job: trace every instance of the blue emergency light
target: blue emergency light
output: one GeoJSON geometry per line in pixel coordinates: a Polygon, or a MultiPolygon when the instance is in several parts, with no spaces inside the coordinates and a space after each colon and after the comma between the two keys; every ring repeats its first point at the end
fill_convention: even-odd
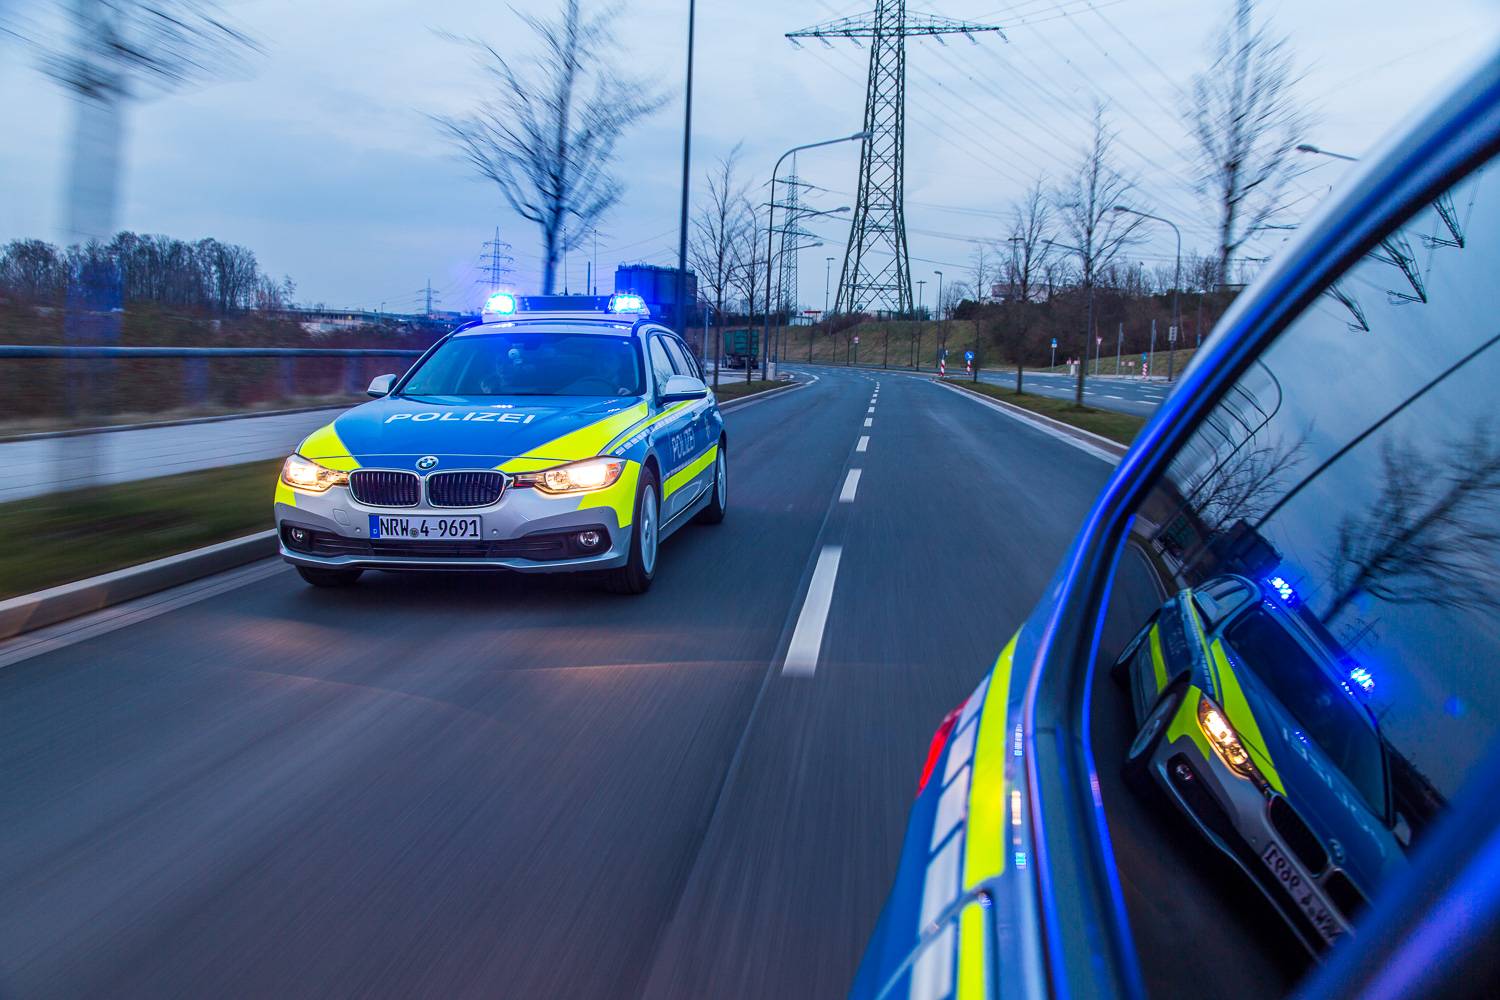
{"type": "Polygon", "coordinates": [[[487,299],[483,308],[484,314],[513,315],[517,309],[516,297],[512,294],[507,292],[496,292],[487,299]]]}
{"type": "Polygon", "coordinates": [[[643,297],[635,293],[623,292],[617,292],[609,299],[608,312],[612,314],[632,313],[642,315],[649,315],[649,309],[643,297]]]}

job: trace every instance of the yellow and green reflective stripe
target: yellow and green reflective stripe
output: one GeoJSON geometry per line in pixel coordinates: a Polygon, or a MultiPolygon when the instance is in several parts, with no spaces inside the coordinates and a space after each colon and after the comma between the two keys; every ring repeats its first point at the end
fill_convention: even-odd
{"type": "Polygon", "coordinates": [[[977,902],[971,902],[960,912],[959,925],[959,962],[957,992],[957,1000],[984,1000],[989,996],[988,943],[987,924],[984,908],[977,902]]]}
{"type": "Polygon", "coordinates": [[[1009,742],[1007,712],[1013,656],[1019,632],[1009,642],[999,656],[991,676],[980,718],[974,756],[968,808],[969,814],[964,867],[964,889],[969,891],[982,881],[1000,875],[1003,864],[1004,819],[1005,807],[1004,772],[1009,742]]]}
{"type": "Polygon", "coordinates": [[[1204,756],[1205,760],[1213,758],[1214,752],[1197,719],[1197,706],[1202,692],[1197,686],[1190,684],[1185,691],[1183,699],[1166,730],[1165,737],[1169,744],[1185,736],[1191,738],[1204,756]]]}
{"type": "Polygon", "coordinates": [[[1218,674],[1219,703],[1242,742],[1254,756],[1256,766],[1269,784],[1279,793],[1285,794],[1283,785],[1275,768],[1252,710],[1234,671],[1224,651],[1220,640],[1215,639],[1211,647],[1211,654],[1218,674]]]}
{"type": "Polygon", "coordinates": [[[669,476],[664,485],[663,496],[668,498],[688,483],[716,460],[718,449],[717,445],[713,445],[701,455],[686,466],[669,476]]]}
{"type": "Polygon", "coordinates": [[[611,508],[615,512],[617,523],[620,527],[629,526],[633,520],[637,486],[641,467],[638,462],[628,461],[620,477],[613,486],[583,495],[579,502],[578,510],[605,508],[611,508]]]}
{"type": "Polygon", "coordinates": [[[499,470],[511,473],[535,471],[563,462],[600,455],[622,430],[638,422],[650,409],[644,401],[586,426],[567,433],[501,465],[499,470]]]}
{"type": "Polygon", "coordinates": [[[1149,647],[1156,688],[1158,695],[1165,689],[1167,682],[1167,674],[1164,655],[1161,647],[1159,625],[1152,626],[1149,636],[1149,647]]]}
{"type": "Polygon", "coordinates": [[[297,450],[302,455],[336,471],[350,471],[359,468],[359,463],[353,457],[336,432],[334,423],[330,423],[315,431],[302,441],[297,450]]]}
{"type": "Polygon", "coordinates": [[[275,493],[275,502],[294,507],[296,506],[296,492],[282,480],[278,474],[275,493]]]}
{"type": "Polygon", "coordinates": [[[671,417],[676,416],[681,410],[694,405],[698,401],[686,400],[674,404],[650,419],[644,419],[645,415],[619,433],[601,451],[611,450],[633,435],[671,417]]]}

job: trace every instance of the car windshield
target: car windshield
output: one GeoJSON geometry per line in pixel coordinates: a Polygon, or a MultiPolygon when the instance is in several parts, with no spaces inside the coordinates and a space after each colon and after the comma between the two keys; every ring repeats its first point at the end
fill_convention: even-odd
{"type": "Polygon", "coordinates": [[[1381,746],[1377,733],[1357,707],[1291,634],[1264,609],[1256,607],[1226,628],[1225,640],[1302,727],[1305,735],[1346,775],[1375,814],[1383,817],[1387,811],[1381,746]]]}
{"type": "Polygon", "coordinates": [[[585,333],[545,333],[508,330],[501,332],[455,336],[440,347],[417,368],[400,390],[403,395],[449,396],[584,396],[611,397],[640,395],[644,388],[638,349],[631,338],[585,333]]]}

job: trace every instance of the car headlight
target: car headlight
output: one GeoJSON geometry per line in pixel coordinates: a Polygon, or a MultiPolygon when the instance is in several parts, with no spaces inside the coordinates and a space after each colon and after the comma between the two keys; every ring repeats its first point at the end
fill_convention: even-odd
{"type": "Polygon", "coordinates": [[[531,485],[544,492],[556,494],[580,492],[602,489],[613,485],[620,477],[626,465],[626,460],[614,457],[601,456],[558,466],[537,472],[520,474],[516,478],[517,483],[531,485]]]}
{"type": "Polygon", "coordinates": [[[348,485],[348,472],[331,469],[294,453],[286,459],[281,472],[281,479],[285,484],[294,488],[311,492],[323,492],[334,486],[348,485]]]}
{"type": "Polygon", "coordinates": [[[1267,783],[1256,767],[1234,728],[1230,724],[1220,708],[1206,696],[1200,696],[1198,708],[1198,719],[1201,727],[1220,759],[1235,773],[1253,782],[1264,790],[1267,783]]]}

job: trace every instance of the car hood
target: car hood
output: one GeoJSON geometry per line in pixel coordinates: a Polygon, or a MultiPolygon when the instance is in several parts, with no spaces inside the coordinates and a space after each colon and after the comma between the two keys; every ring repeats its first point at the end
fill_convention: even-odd
{"type": "Polygon", "coordinates": [[[1247,670],[1238,674],[1248,701],[1256,717],[1266,751],[1280,777],[1289,803],[1293,805],[1335,860],[1366,893],[1372,895],[1397,865],[1405,864],[1405,857],[1393,833],[1372,813],[1351,781],[1304,732],[1293,716],[1247,670]]]}
{"type": "Polygon", "coordinates": [[[351,458],[360,466],[414,468],[418,457],[437,456],[440,469],[448,459],[491,468],[518,457],[559,462],[594,456],[624,430],[647,415],[647,404],[639,397],[535,397],[392,396],[371,401],[342,414],[330,426],[304,440],[302,454],[311,459],[351,458]]]}

